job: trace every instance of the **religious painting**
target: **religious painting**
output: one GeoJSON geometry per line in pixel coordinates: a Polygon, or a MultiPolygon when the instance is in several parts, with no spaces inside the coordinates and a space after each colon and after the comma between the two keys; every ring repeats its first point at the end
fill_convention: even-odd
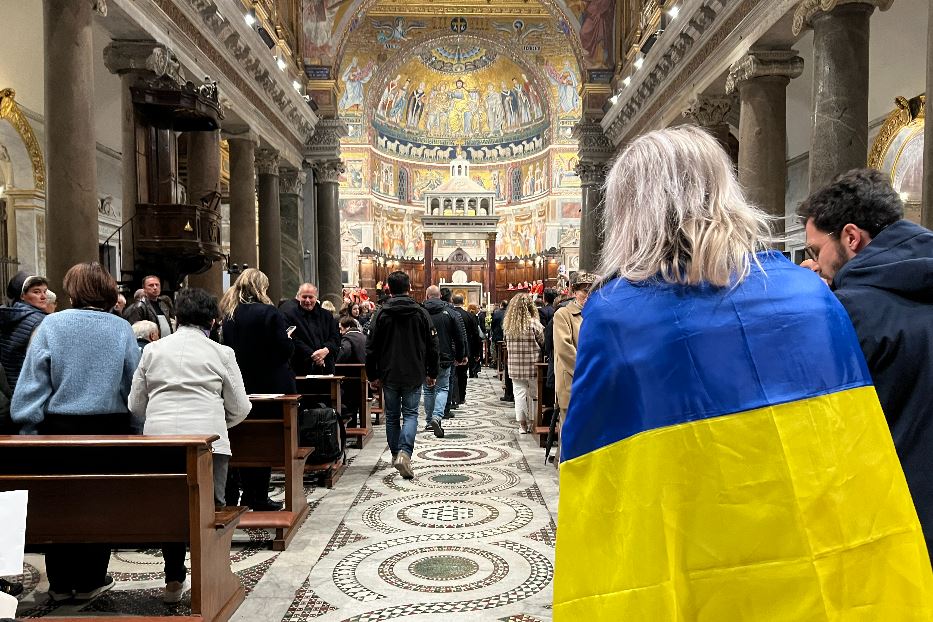
{"type": "Polygon", "coordinates": [[[353,113],[362,114],[364,103],[364,87],[373,76],[376,66],[372,60],[366,62],[360,61],[357,57],[353,57],[341,76],[343,87],[343,92],[338,103],[338,110],[342,113],[353,113]]]}
{"type": "Polygon", "coordinates": [[[581,114],[581,98],[579,92],[580,78],[578,74],[573,68],[574,62],[569,58],[565,58],[562,62],[558,61],[555,65],[550,61],[545,61],[543,68],[549,82],[556,91],[557,113],[562,117],[569,117],[579,118],[581,114]]]}
{"type": "Polygon", "coordinates": [[[892,170],[892,183],[894,188],[906,202],[921,200],[923,191],[923,167],[924,145],[924,135],[922,128],[908,138],[900,152],[892,170]]]}
{"type": "Polygon", "coordinates": [[[401,46],[403,42],[409,41],[408,33],[412,31],[426,28],[426,23],[422,21],[412,20],[407,20],[402,16],[398,16],[388,20],[382,19],[371,19],[370,22],[374,30],[377,31],[376,42],[387,50],[398,50],[401,46]]]}
{"type": "Polygon", "coordinates": [[[893,188],[899,193],[905,204],[905,218],[919,222],[919,213],[923,190],[923,166],[925,119],[923,113],[926,103],[925,96],[921,95],[910,99],[900,96],[895,98],[896,107],[883,124],[873,142],[868,159],[868,166],[883,171],[890,176],[893,188]]]}
{"type": "Polygon", "coordinates": [[[574,151],[558,152],[553,152],[553,156],[551,164],[551,181],[553,188],[563,189],[580,187],[580,181],[575,169],[578,163],[578,157],[575,150],[574,151]]]}
{"type": "Polygon", "coordinates": [[[384,162],[379,162],[380,166],[378,180],[378,192],[384,195],[394,195],[394,166],[392,163],[384,162]]]}
{"type": "Polygon", "coordinates": [[[361,190],[366,187],[365,180],[365,159],[350,159],[344,158],[345,170],[339,177],[339,181],[341,190],[361,190]]]}
{"type": "Polygon", "coordinates": [[[580,41],[586,55],[586,59],[590,66],[601,67],[607,67],[611,65],[613,57],[613,25],[616,0],[586,0],[583,11],[580,17],[580,41]]]}
{"type": "Polygon", "coordinates": [[[559,201],[558,206],[558,216],[562,221],[578,219],[581,217],[582,211],[582,202],[577,199],[564,199],[559,201]]]}
{"type": "Polygon", "coordinates": [[[413,178],[412,195],[413,201],[418,202],[424,200],[424,193],[433,190],[442,184],[445,178],[445,174],[442,174],[442,169],[432,168],[416,168],[413,173],[413,178]]]}
{"type": "Polygon", "coordinates": [[[304,39],[303,44],[303,56],[307,64],[314,65],[330,65],[334,63],[339,34],[334,32],[334,27],[346,9],[352,2],[348,0],[302,0],[302,18],[304,39]]]}
{"type": "Polygon", "coordinates": [[[539,195],[548,191],[548,184],[547,163],[546,159],[541,159],[530,163],[522,167],[522,183],[521,196],[523,200],[527,198],[539,195]]]}
{"type": "Polygon", "coordinates": [[[341,219],[347,222],[367,222],[371,220],[371,216],[369,208],[369,201],[366,199],[351,199],[342,197],[339,199],[341,219]]]}

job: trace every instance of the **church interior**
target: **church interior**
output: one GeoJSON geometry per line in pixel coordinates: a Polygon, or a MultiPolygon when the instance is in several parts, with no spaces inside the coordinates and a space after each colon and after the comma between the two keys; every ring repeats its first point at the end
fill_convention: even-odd
{"type": "MultiPolygon", "coordinates": [[[[604,241],[604,182],[614,158],[635,136],[684,123],[704,127],[727,150],[749,200],[775,218],[779,247],[795,264],[805,260],[805,231],[794,214],[808,194],[851,168],[871,166],[889,176],[910,220],[933,229],[933,126],[925,126],[933,75],[933,11],[928,0],[0,0],[0,283],[20,271],[47,277],[50,290],[61,290],[64,274],[79,261],[100,261],[130,300],[146,275],[160,274],[165,294],[190,285],[220,297],[248,266],[267,274],[271,301],[292,299],[302,283],[312,283],[338,309],[350,298],[376,301],[394,270],[409,274],[413,299],[421,302],[431,284],[447,288],[481,310],[520,293],[567,288],[571,273],[596,271],[604,241]]],[[[191,550],[189,564],[216,564],[177,606],[162,603],[159,548],[115,546],[110,568],[118,587],[89,602],[54,602],[44,597],[48,585],[41,555],[28,548],[23,573],[6,577],[24,584],[16,618],[111,619],[294,621],[380,620],[551,621],[558,486],[556,465],[545,457],[544,393],[539,394],[536,430],[517,436],[510,403],[500,401],[504,379],[500,363],[471,378],[466,399],[440,440],[418,429],[419,476],[406,481],[395,474],[365,382],[359,381],[367,407],[339,463],[302,480],[302,467],[274,468],[272,497],[287,504],[285,523],[268,525],[239,516],[206,531],[230,560],[191,550]]]]}

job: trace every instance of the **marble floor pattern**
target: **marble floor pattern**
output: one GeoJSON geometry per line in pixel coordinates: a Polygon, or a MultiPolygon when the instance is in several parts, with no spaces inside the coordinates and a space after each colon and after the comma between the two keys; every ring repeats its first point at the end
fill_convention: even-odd
{"type": "MultiPolygon", "coordinates": [[[[469,380],[467,402],[445,422],[446,437],[440,440],[425,430],[422,414],[413,459],[415,480],[403,480],[392,466],[381,424],[364,450],[350,450],[350,467],[332,490],[306,486],[311,513],[286,552],[269,551],[269,535],[261,530],[239,531],[235,539],[231,562],[249,594],[233,618],[234,622],[360,621],[395,620],[544,622],[551,620],[551,607],[557,495],[556,469],[546,464],[535,435],[518,435],[512,404],[499,401],[503,389],[492,370],[484,369],[479,378],[469,380]]],[[[29,554],[23,578],[26,588],[18,614],[23,617],[70,615],[187,615],[190,611],[188,598],[178,605],[163,605],[159,599],[162,580],[159,550],[115,552],[110,569],[120,585],[88,604],[53,606],[46,602],[42,556],[29,554]]]]}

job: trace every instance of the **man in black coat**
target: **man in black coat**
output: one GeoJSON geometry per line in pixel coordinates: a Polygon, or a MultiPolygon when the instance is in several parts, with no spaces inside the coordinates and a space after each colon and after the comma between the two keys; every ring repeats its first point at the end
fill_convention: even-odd
{"type": "Polygon", "coordinates": [[[451,377],[455,372],[457,362],[466,358],[467,345],[461,335],[455,317],[456,311],[440,298],[440,290],[435,284],[427,288],[425,301],[423,305],[429,314],[438,337],[439,371],[434,387],[423,386],[426,423],[434,432],[435,436],[443,439],[444,433],[440,423],[447,408],[451,377]]]}
{"type": "MultiPolygon", "coordinates": [[[[491,346],[496,357],[500,351],[496,348],[496,343],[504,341],[503,323],[508,303],[507,301],[501,301],[499,307],[493,311],[491,325],[491,346]]],[[[508,370],[506,365],[505,372],[505,394],[499,401],[514,401],[513,387],[511,379],[508,375],[508,370]]],[[[496,364],[499,364],[497,359],[496,364]]]]}
{"type": "Polygon", "coordinates": [[[427,311],[409,296],[410,280],[405,272],[395,271],[387,278],[392,297],[376,311],[370,323],[371,327],[366,349],[366,370],[374,389],[383,389],[387,441],[393,457],[393,465],[405,479],[413,479],[414,475],[411,465],[411,459],[418,423],[418,408],[420,401],[422,384],[432,387],[438,375],[439,363],[437,334],[427,311]]]}
{"type": "Polygon", "coordinates": [[[840,176],[831,184],[810,196],[797,211],[806,223],[808,267],[818,272],[830,285],[850,316],[858,337],[894,440],[929,549],[933,541],[933,389],[933,232],[903,219],[903,203],[887,177],[877,170],[857,169],[840,176]]]}
{"type": "Polygon", "coordinates": [[[336,355],[340,347],[340,336],[336,320],[333,315],[318,304],[318,289],[314,284],[303,283],[299,288],[295,298],[284,303],[280,309],[290,325],[295,327],[292,337],[295,344],[295,351],[291,362],[293,370],[299,376],[308,375],[333,374],[336,355]]]}
{"type": "Polygon", "coordinates": [[[482,351],[482,343],[477,322],[475,316],[463,307],[464,301],[462,294],[453,295],[451,301],[452,308],[462,318],[465,329],[467,348],[465,356],[467,363],[456,367],[458,396],[456,401],[461,404],[465,402],[466,392],[469,375],[469,370],[474,360],[479,357],[482,351]]]}

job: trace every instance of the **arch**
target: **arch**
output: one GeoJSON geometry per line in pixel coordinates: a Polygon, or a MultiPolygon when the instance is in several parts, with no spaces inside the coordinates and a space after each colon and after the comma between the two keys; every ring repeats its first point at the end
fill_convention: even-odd
{"type": "Polygon", "coordinates": [[[482,215],[490,215],[489,208],[489,199],[483,198],[480,202],[480,211],[482,215]]]}
{"type": "Polygon", "coordinates": [[[438,198],[432,198],[430,205],[430,214],[434,215],[438,215],[440,212],[440,202],[438,198]]]}
{"type": "Polygon", "coordinates": [[[15,90],[9,88],[0,90],[0,120],[6,120],[14,127],[25,145],[32,164],[34,188],[45,192],[46,187],[45,166],[44,159],[40,145],[30,124],[15,101],[15,90]]]}

